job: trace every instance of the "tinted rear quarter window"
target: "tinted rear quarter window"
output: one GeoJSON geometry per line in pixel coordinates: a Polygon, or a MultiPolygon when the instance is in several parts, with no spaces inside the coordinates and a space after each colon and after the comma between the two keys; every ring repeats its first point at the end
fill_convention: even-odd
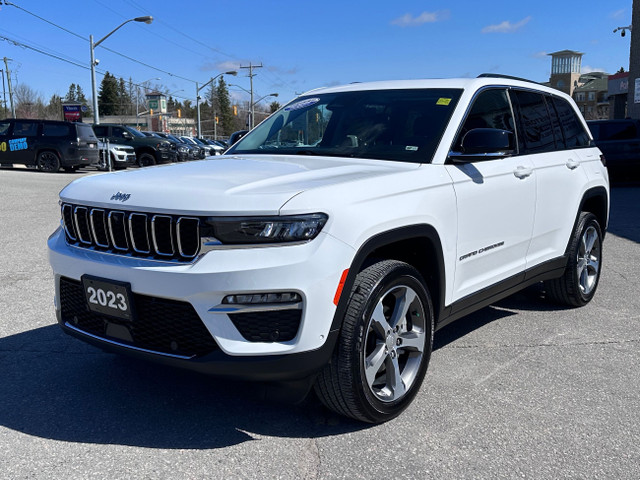
{"type": "Polygon", "coordinates": [[[551,151],[555,150],[555,142],[552,125],[547,107],[543,95],[538,93],[518,90],[514,90],[513,93],[518,106],[521,129],[520,141],[523,143],[524,151],[528,153],[537,153],[551,151]]]}
{"type": "Polygon", "coordinates": [[[95,135],[94,131],[90,125],[81,124],[77,124],[76,127],[78,132],[78,136],[81,138],[86,139],[96,139],[96,135],[95,135]]]}
{"type": "Polygon", "coordinates": [[[61,124],[55,124],[43,123],[43,135],[51,137],[64,137],[70,135],[70,129],[69,125],[61,124]]]}
{"type": "Polygon", "coordinates": [[[14,123],[13,136],[15,137],[19,137],[36,136],[38,128],[38,123],[30,121],[17,121],[14,123]]]}
{"type": "Polygon", "coordinates": [[[575,111],[566,100],[553,96],[552,100],[558,114],[567,148],[586,147],[590,145],[590,141],[589,136],[575,111]]]}

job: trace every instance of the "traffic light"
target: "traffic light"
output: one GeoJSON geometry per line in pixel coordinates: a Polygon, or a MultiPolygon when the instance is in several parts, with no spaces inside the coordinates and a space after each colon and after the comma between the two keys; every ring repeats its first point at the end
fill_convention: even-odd
{"type": "Polygon", "coordinates": [[[233,113],[236,117],[238,114],[237,106],[235,104],[233,107],[233,113]]]}
{"type": "Polygon", "coordinates": [[[149,110],[150,116],[153,116],[153,109],[151,109],[149,110]]]}
{"type": "Polygon", "coordinates": [[[178,108],[177,113],[178,118],[181,118],[181,109],[179,109],[178,108]]]}
{"type": "Polygon", "coordinates": [[[219,122],[219,118],[217,115],[215,118],[215,123],[218,124],[219,122]]]}

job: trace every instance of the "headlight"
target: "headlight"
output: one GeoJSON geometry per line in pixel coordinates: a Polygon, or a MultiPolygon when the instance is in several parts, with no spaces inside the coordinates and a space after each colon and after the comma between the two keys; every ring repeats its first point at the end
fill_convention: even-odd
{"type": "Polygon", "coordinates": [[[216,243],[227,244],[258,244],[304,242],[314,239],[320,232],[327,221],[328,217],[324,212],[304,215],[265,217],[247,217],[237,218],[211,217],[207,218],[206,223],[209,227],[201,230],[201,237],[209,237],[210,242],[204,241],[211,245],[216,243]]]}

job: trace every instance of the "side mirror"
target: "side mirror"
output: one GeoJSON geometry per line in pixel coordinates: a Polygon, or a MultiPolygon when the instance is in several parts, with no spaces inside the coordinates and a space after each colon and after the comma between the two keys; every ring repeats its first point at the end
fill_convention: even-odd
{"type": "Polygon", "coordinates": [[[128,132],[124,132],[122,133],[123,137],[124,138],[128,140],[132,139],[134,137],[128,132]]]}
{"type": "Polygon", "coordinates": [[[449,158],[458,163],[468,163],[478,161],[500,158],[509,156],[513,154],[514,136],[512,132],[506,130],[486,128],[479,128],[468,131],[464,136],[461,143],[461,152],[450,152],[449,158]]]}

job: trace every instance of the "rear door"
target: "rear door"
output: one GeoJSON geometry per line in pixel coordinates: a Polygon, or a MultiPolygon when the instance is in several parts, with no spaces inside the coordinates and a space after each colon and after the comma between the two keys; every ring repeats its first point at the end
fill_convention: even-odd
{"type": "Polygon", "coordinates": [[[512,90],[511,93],[520,123],[520,148],[529,158],[533,165],[536,178],[536,205],[532,241],[527,254],[527,269],[563,255],[576,217],[578,206],[587,177],[579,150],[589,146],[589,138],[571,105],[563,98],[530,91],[512,90]]]}
{"type": "MultiPolygon", "coordinates": [[[[460,165],[449,164],[445,167],[453,180],[458,212],[458,232],[457,253],[453,295],[455,301],[509,278],[517,282],[525,269],[525,260],[531,238],[535,204],[535,178],[531,161],[525,156],[514,155],[510,157],[480,161],[460,165]]],[[[515,134],[515,127],[512,110],[505,88],[493,88],[479,92],[454,143],[453,150],[458,151],[463,136],[473,128],[492,128],[511,131],[515,134]]]]}

